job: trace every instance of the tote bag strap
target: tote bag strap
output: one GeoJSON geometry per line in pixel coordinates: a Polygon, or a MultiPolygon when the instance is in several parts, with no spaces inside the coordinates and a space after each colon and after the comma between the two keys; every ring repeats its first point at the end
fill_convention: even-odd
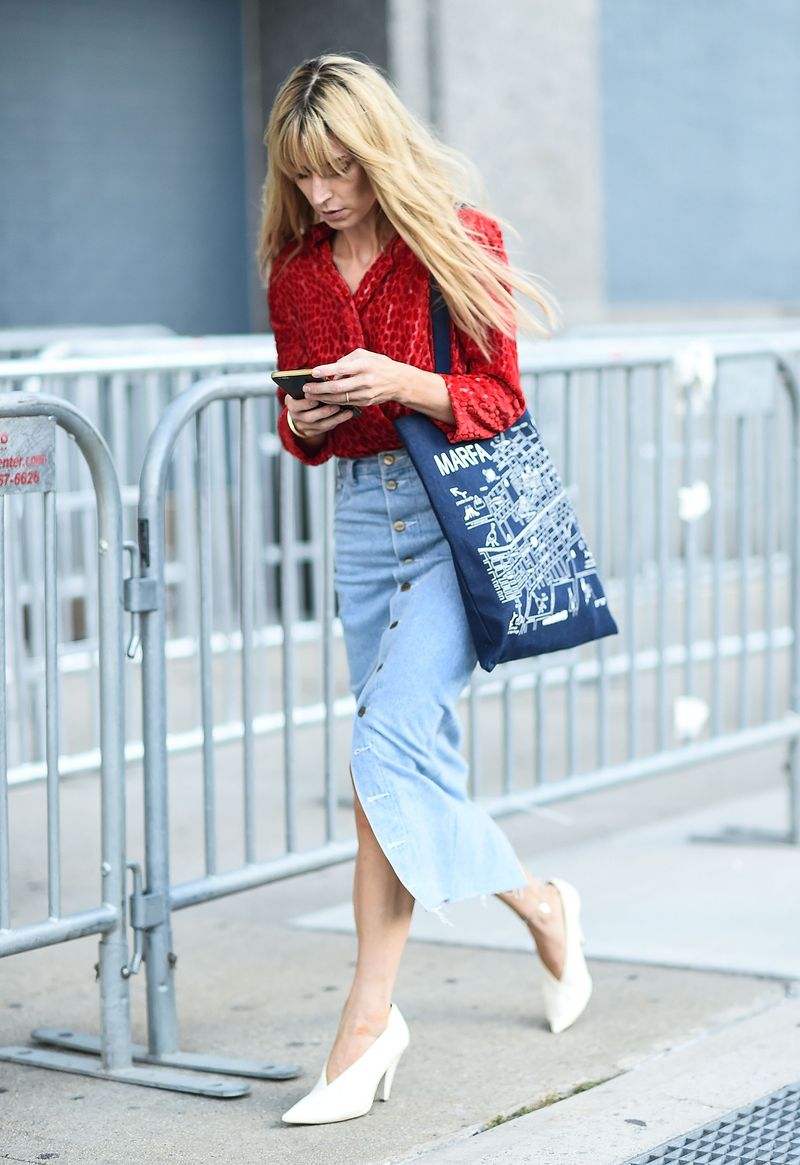
{"type": "Polygon", "coordinates": [[[451,370],[450,327],[450,318],[447,305],[433,276],[431,276],[429,286],[429,298],[433,340],[434,358],[434,369],[436,373],[449,374],[451,370]]]}

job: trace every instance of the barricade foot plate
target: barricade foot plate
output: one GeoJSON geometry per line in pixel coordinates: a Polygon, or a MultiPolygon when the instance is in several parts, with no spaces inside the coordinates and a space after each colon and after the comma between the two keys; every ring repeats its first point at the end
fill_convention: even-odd
{"type": "Polygon", "coordinates": [[[132,1067],[119,1069],[105,1069],[97,1059],[43,1048],[34,1048],[22,1046],[7,1046],[0,1049],[0,1061],[20,1063],[36,1067],[82,1075],[117,1082],[224,1099],[236,1098],[248,1095],[250,1091],[249,1085],[226,1080],[205,1079],[201,1077],[149,1068],[132,1067]]]}
{"type": "Polygon", "coordinates": [[[690,842],[736,845],[798,845],[798,839],[789,831],[782,831],[763,828],[731,826],[726,826],[718,834],[704,835],[690,835],[690,842]]]}
{"type": "MultiPolygon", "coordinates": [[[[302,1074],[302,1066],[271,1063],[176,1051],[159,1056],[150,1054],[144,1045],[132,1045],[132,1057],[134,1061],[166,1068],[177,1068],[192,1071],[270,1080],[285,1080],[292,1079],[302,1074]]],[[[99,1036],[58,1028],[38,1028],[31,1033],[33,1039],[39,1043],[98,1056],[102,1050],[99,1036]]]]}

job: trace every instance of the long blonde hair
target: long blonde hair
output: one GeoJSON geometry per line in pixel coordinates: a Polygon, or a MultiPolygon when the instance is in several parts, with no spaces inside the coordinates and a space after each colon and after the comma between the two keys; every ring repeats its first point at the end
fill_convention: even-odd
{"type": "Polygon", "coordinates": [[[390,84],[375,67],[345,55],[324,55],[301,63],[284,82],[275,99],[264,140],[268,150],[268,168],[264,188],[259,257],[262,274],[266,277],[279,251],[292,240],[299,246],[316,219],[314,210],[295,184],[293,175],[307,168],[315,172],[343,172],[343,162],[336,159],[331,139],[336,138],[364,170],[377,200],[379,241],[385,242],[394,229],[437,281],[455,325],[469,335],[487,355],[491,328],[513,336],[517,323],[527,331],[547,335],[557,316],[552,300],[530,278],[499,260],[470,235],[459,217],[457,207],[470,201],[468,186],[470,167],[463,157],[437,140],[406,108],[390,84]],[[517,305],[511,289],[519,291],[535,303],[537,315],[517,305]]]}

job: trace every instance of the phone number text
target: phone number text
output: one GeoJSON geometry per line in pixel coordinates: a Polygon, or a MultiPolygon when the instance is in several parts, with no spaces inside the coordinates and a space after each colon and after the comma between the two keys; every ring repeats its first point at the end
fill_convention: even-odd
{"type": "Polygon", "coordinates": [[[11,486],[20,486],[40,484],[40,475],[39,471],[22,471],[13,474],[9,472],[4,473],[0,472],[0,488],[11,486]]]}

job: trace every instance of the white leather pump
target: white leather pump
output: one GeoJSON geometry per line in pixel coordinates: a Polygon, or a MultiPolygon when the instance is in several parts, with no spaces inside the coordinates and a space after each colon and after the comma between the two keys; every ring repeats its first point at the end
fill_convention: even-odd
{"type": "Polygon", "coordinates": [[[556,979],[542,963],[544,1005],[551,1032],[560,1033],[573,1024],[586,1008],[592,993],[592,982],[581,947],[584,937],[580,923],[580,900],[577,890],[570,884],[559,879],[549,879],[550,884],[555,886],[561,898],[565,928],[565,956],[561,979],[556,979]]]}
{"type": "Polygon", "coordinates": [[[397,1065],[410,1040],[409,1030],[398,1008],[392,1003],[386,1029],[359,1059],[328,1085],[324,1069],[314,1089],[283,1114],[282,1121],[288,1124],[321,1124],[338,1122],[362,1116],[369,1112],[382,1079],[381,1100],[388,1101],[397,1065]]]}

